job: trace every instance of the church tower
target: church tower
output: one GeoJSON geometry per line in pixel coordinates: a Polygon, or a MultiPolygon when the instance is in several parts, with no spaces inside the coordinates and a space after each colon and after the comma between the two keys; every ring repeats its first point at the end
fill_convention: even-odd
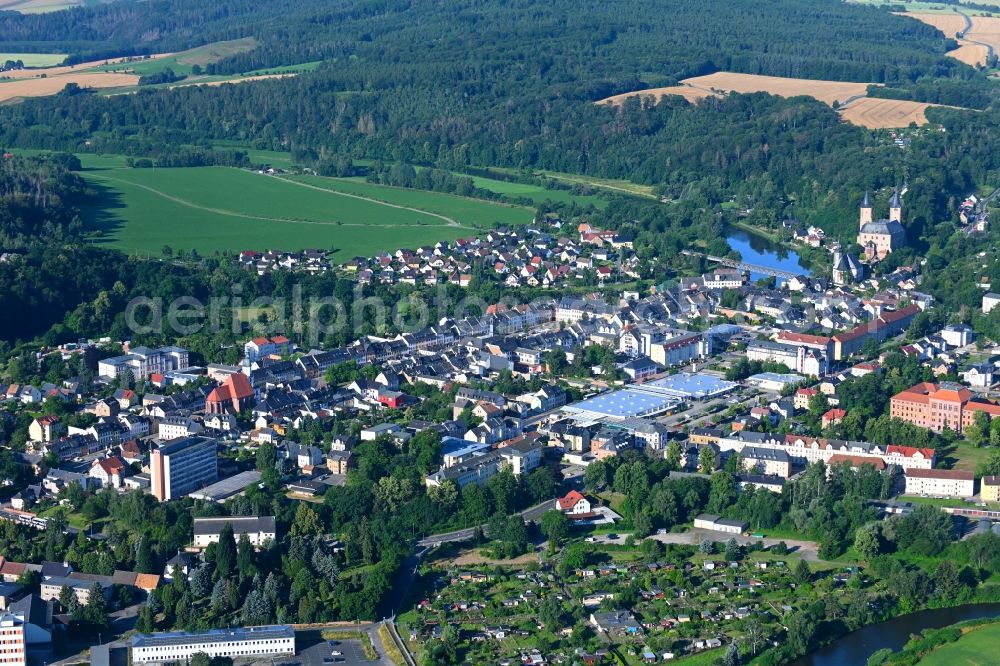
{"type": "Polygon", "coordinates": [[[873,212],[868,191],[866,191],[860,207],[860,218],[859,229],[864,227],[865,224],[872,222],[873,218],[873,212]]]}
{"type": "Polygon", "coordinates": [[[890,202],[889,217],[890,221],[901,222],[901,201],[898,188],[894,188],[893,195],[890,202]]]}

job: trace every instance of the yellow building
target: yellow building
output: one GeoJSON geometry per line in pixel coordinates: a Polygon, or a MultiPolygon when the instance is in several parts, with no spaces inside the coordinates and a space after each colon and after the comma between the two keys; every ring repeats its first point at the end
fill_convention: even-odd
{"type": "Polygon", "coordinates": [[[996,476],[986,476],[981,479],[981,500],[989,502],[996,502],[1000,501],[1000,477],[996,476]]]}

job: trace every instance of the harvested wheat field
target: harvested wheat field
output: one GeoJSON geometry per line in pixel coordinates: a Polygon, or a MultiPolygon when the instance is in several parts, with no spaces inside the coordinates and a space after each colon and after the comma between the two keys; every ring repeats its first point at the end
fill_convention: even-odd
{"type": "Polygon", "coordinates": [[[896,15],[911,17],[936,28],[942,32],[947,38],[955,38],[955,35],[965,30],[966,22],[964,17],[956,13],[904,12],[906,13],[896,12],[896,15]]]}
{"type": "Polygon", "coordinates": [[[0,103],[23,98],[46,96],[58,93],[64,89],[67,84],[76,83],[82,88],[109,88],[136,85],[140,77],[131,74],[109,73],[102,72],[90,73],[85,72],[44,78],[37,78],[6,81],[0,81],[0,103]]]}
{"type": "MultiPolygon", "coordinates": [[[[966,29],[966,19],[961,15],[950,13],[907,12],[896,14],[911,17],[936,28],[949,38],[953,38],[966,29]]],[[[947,53],[947,55],[971,66],[982,65],[986,64],[989,49],[983,45],[974,43],[965,39],[958,39],[959,47],[947,53]]],[[[973,28],[968,35],[973,35],[976,20],[983,20],[981,16],[972,18],[973,28]]],[[[978,39],[976,41],[988,42],[988,40],[978,39]]]]}
{"type": "Polygon", "coordinates": [[[680,83],[708,91],[715,91],[745,93],[764,92],[784,97],[791,97],[803,95],[813,97],[829,105],[835,101],[843,103],[852,98],[865,95],[869,84],[861,83],[802,79],[722,72],[718,72],[710,75],[686,79],[680,83]]]}
{"type": "Polygon", "coordinates": [[[872,129],[896,128],[907,127],[911,122],[921,125],[928,123],[925,112],[928,107],[937,105],[925,103],[901,100],[869,98],[863,98],[855,101],[841,110],[840,115],[845,121],[872,129]]]}
{"type": "Polygon", "coordinates": [[[995,50],[1000,51],[1000,18],[975,16],[971,17],[972,27],[965,35],[967,40],[979,42],[990,46],[995,50]]]}
{"type": "Polygon", "coordinates": [[[984,65],[986,64],[989,51],[987,47],[979,44],[975,44],[959,39],[960,47],[948,52],[946,55],[971,66],[984,65]]]}
{"type": "Polygon", "coordinates": [[[668,87],[656,88],[629,92],[609,97],[595,102],[599,104],[621,105],[627,99],[635,97],[654,97],[657,103],[664,97],[674,95],[682,97],[688,101],[693,103],[716,94],[706,90],[685,85],[677,85],[668,87]]]}

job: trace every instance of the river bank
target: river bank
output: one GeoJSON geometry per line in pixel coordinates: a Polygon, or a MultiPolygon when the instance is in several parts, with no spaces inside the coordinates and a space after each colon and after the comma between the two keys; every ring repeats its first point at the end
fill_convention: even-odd
{"type": "Polygon", "coordinates": [[[792,662],[789,666],[835,666],[852,665],[863,666],[871,655],[882,649],[900,650],[909,640],[911,635],[927,629],[937,629],[965,621],[1000,616],[1000,602],[992,602],[926,610],[899,616],[881,623],[866,626],[792,662]]]}

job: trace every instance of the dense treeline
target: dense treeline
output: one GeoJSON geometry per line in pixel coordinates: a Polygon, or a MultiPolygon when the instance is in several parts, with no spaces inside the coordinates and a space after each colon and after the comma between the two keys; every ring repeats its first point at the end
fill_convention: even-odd
{"type": "Polygon", "coordinates": [[[988,86],[984,86],[981,80],[964,81],[949,79],[934,79],[924,78],[906,87],[892,86],[879,86],[873,85],[868,87],[868,96],[873,97],[914,101],[978,109],[985,109],[991,104],[994,98],[988,86]]]}
{"type": "MultiPolygon", "coordinates": [[[[783,100],[758,94],[705,101],[696,108],[675,97],[652,107],[635,99],[617,110],[589,103],[604,96],[721,69],[780,75],[889,82],[893,93],[983,107],[990,101],[978,73],[942,55],[946,40],[928,26],[858,5],[783,0],[767,3],[674,2],[662,12],[646,3],[506,3],[471,0],[444,8],[428,3],[298,3],[289,12],[284,0],[250,11],[242,0],[219,2],[202,18],[180,21],[203,8],[184,0],[150,12],[129,1],[42,17],[0,17],[0,33],[15,39],[62,38],[62,22],[83,22],[85,37],[181,49],[184,39],[222,39],[253,34],[263,46],[212,65],[216,71],[234,71],[288,60],[281,50],[319,44],[331,59],[315,74],[251,85],[150,91],[110,98],[79,94],[0,109],[0,142],[37,148],[113,152],[154,159],[157,164],[190,164],[190,159],[166,159],[173,146],[199,146],[222,140],[293,152],[319,171],[339,175],[360,157],[457,171],[494,166],[580,173],[657,185],[667,198],[695,201],[690,213],[699,218],[725,200],[736,200],[750,211],[750,223],[774,227],[788,201],[797,205],[789,214],[851,240],[857,200],[864,189],[880,190],[908,179],[912,186],[905,221],[911,241],[919,244],[929,224],[950,216],[948,196],[982,181],[983,164],[963,161],[945,173],[939,157],[945,143],[956,154],[992,148],[981,134],[925,138],[908,156],[862,129],[843,124],[831,109],[808,99],[783,100]]],[[[395,173],[428,189],[467,191],[468,181],[395,173]]],[[[996,126],[997,118],[987,112],[983,125],[996,126]]]]}
{"type": "Polygon", "coordinates": [[[393,2],[385,0],[278,0],[263,4],[246,0],[220,0],[207,7],[199,0],[124,1],[42,15],[0,14],[0,30],[6,50],[62,51],[76,54],[76,59],[103,57],[116,49],[121,55],[177,50],[209,41],[254,36],[262,43],[259,50],[224,61],[216,70],[234,71],[336,57],[338,73],[372,87],[387,77],[397,85],[411,77],[485,90],[516,81],[544,86],[587,81],[577,92],[603,81],[615,88],[638,87],[637,72],[652,72],[663,77],[680,77],[721,69],[789,76],[878,82],[912,80],[921,75],[971,75],[971,68],[941,57],[948,43],[930,26],[888,15],[875,8],[846,5],[838,1],[776,0],[767,3],[690,0],[603,3],[596,0],[550,2],[470,0],[442,4],[428,0],[393,2]]]}
{"type": "Polygon", "coordinates": [[[0,251],[21,249],[30,239],[40,235],[56,242],[67,238],[79,230],[81,224],[75,213],[74,200],[82,195],[85,185],[82,179],[71,170],[79,168],[79,159],[69,155],[23,158],[7,154],[0,148],[0,251]]]}

